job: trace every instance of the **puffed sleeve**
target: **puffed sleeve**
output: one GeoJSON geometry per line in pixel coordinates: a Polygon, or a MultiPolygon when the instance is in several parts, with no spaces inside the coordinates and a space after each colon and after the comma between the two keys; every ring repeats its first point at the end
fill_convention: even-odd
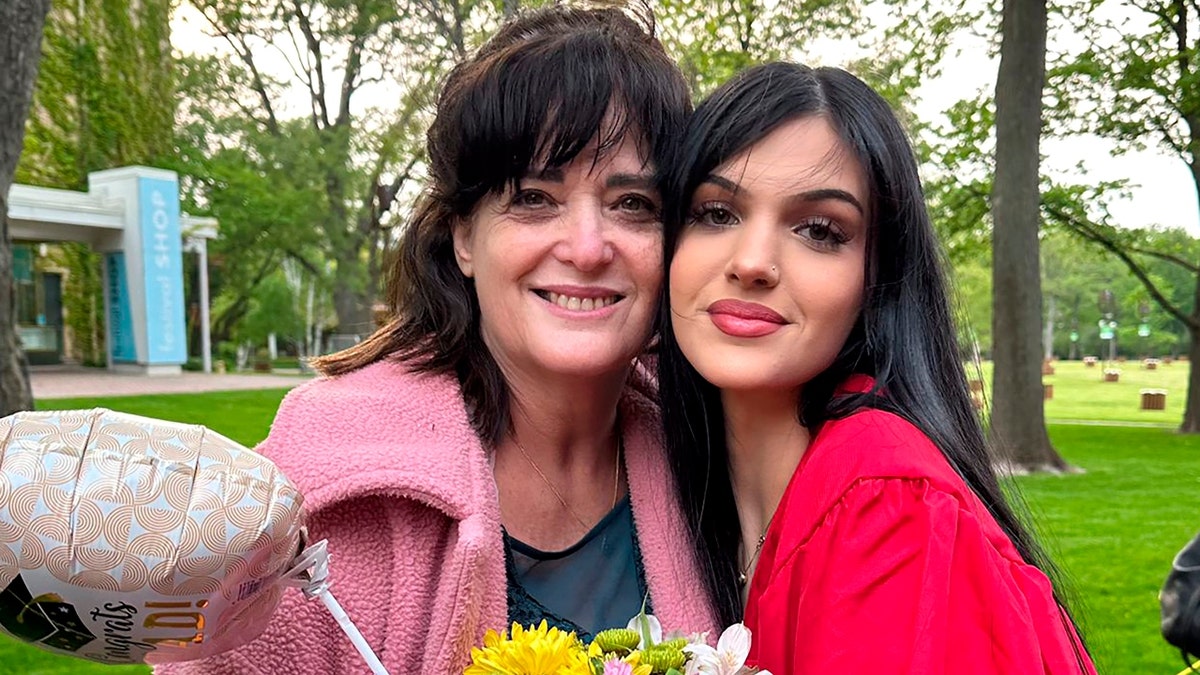
{"type": "Polygon", "coordinates": [[[959,497],[933,487],[926,479],[860,479],[835,503],[806,541],[779,559],[758,604],[758,622],[771,624],[758,647],[759,666],[794,675],[880,673],[918,675],[1095,673],[1086,654],[1075,649],[1075,632],[1056,606],[1048,579],[1036,568],[1022,562],[1009,545],[1007,556],[988,536],[987,531],[959,497]]]}

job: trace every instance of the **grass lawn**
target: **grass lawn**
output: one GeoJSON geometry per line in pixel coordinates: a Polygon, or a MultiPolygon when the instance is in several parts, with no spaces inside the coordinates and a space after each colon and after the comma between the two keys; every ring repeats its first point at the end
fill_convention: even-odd
{"type": "Polygon", "coordinates": [[[1179,656],[1159,635],[1159,608],[1157,596],[1175,553],[1200,529],[1200,436],[1181,436],[1164,429],[1050,425],[1051,438],[1062,454],[1086,473],[1057,476],[1039,475],[1019,478],[1019,484],[1050,553],[1070,577],[1078,600],[1076,609],[1101,673],[1140,675],[1177,673],[1183,666],[1179,656]]]}
{"type": "MultiPolygon", "coordinates": [[[[1102,383],[1102,369],[1100,365],[1087,369],[1080,361],[1058,361],[1054,363],[1055,374],[1043,376],[1043,382],[1054,386],[1053,398],[1045,403],[1045,413],[1048,421],[1052,423],[1057,420],[1094,420],[1151,423],[1175,429],[1181,421],[1187,392],[1188,362],[1179,362],[1159,365],[1156,371],[1145,370],[1140,363],[1131,361],[1121,364],[1114,364],[1120,371],[1120,380],[1115,383],[1102,383]],[[1140,393],[1141,389],[1165,389],[1167,393],[1165,411],[1140,411],[1140,393]]],[[[984,378],[990,380],[992,369],[992,362],[983,362],[982,369],[984,378]]],[[[968,378],[972,376],[973,367],[967,363],[968,378]]]]}
{"type": "MultiPolygon", "coordinates": [[[[1086,472],[1062,476],[1029,476],[1018,480],[1051,553],[1072,577],[1078,608],[1101,673],[1140,675],[1175,674],[1182,668],[1178,656],[1159,638],[1157,594],[1174,553],[1200,528],[1200,437],[1182,437],[1163,429],[1086,426],[1052,424],[1051,435],[1063,456],[1086,472]]],[[[1047,404],[1047,414],[1058,419],[1110,419],[1177,423],[1181,412],[1185,364],[1174,364],[1151,374],[1127,363],[1122,379],[1147,376],[1145,385],[1135,381],[1107,384],[1099,382],[1099,371],[1061,362],[1054,377],[1056,400],[1047,404]],[[1136,409],[1138,387],[1167,387],[1169,410],[1156,420],[1141,416],[1136,409]],[[1056,414],[1052,405],[1064,406],[1056,414]]],[[[123,398],[55,400],[39,403],[40,409],[102,406],[127,412],[206,425],[248,446],[264,437],[283,390],[123,398]]],[[[55,656],[0,635],[0,674],[64,674],[146,673],[146,668],[106,666],[55,656]]]]}

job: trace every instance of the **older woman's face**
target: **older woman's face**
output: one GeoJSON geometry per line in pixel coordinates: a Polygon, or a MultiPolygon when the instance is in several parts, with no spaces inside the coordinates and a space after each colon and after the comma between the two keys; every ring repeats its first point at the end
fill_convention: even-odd
{"type": "Polygon", "coordinates": [[[647,340],[662,278],[660,204],[652,179],[652,167],[647,165],[632,138],[596,158],[594,147],[585,148],[569,166],[530,173],[515,190],[483,199],[470,220],[454,229],[456,258],[464,275],[473,278],[480,305],[482,337],[503,369],[510,374],[597,376],[623,371],[647,340]]]}

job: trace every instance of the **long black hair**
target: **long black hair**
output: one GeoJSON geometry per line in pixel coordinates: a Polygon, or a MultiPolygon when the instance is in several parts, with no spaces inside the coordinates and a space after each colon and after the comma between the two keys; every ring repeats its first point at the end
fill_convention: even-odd
{"type": "MultiPolygon", "coordinates": [[[[797,416],[810,429],[868,406],[901,416],[927,435],[985,505],[1024,559],[1054,577],[1058,576],[1049,559],[1007,503],[990,458],[981,422],[973,406],[955,335],[941,251],[928,214],[914,153],[900,122],[885,100],[859,79],[840,69],[773,63],[748,69],[722,86],[698,106],[664,178],[664,242],[666,263],[669,267],[682,232],[688,224],[692,194],[710,173],[788,121],[817,115],[826,118],[866,173],[870,204],[862,310],[844,346],[827,369],[804,386],[797,416]],[[874,377],[875,389],[866,393],[834,396],[836,386],[856,372],[874,377]]],[[[738,582],[738,556],[741,534],[729,473],[724,419],[718,389],[703,379],[684,357],[672,333],[668,274],[660,301],[661,348],[659,374],[667,447],[680,498],[689,522],[706,585],[723,626],[741,619],[742,610],[738,582]]]]}

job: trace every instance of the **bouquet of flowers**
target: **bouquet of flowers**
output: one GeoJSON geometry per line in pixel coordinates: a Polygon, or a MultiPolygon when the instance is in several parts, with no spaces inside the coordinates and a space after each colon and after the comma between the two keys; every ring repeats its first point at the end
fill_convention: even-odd
{"type": "Polygon", "coordinates": [[[539,626],[526,628],[514,623],[510,632],[500,633],[490,630],[485,635],[483,648],[472,648],[472,662],[463,675],[751,675],[771,675],[769,671],[759,671],[745,666],[751,643],[751,632],[741,623],[732,625],[721,634],[716,649],[706,643],[706,634],[686,636],[671,633],[664,638],[660,621],[642,611],[624,627],[601,631],[590,644],[584,644],[574,633],[547,626],[544,620],[539,626]]]}

